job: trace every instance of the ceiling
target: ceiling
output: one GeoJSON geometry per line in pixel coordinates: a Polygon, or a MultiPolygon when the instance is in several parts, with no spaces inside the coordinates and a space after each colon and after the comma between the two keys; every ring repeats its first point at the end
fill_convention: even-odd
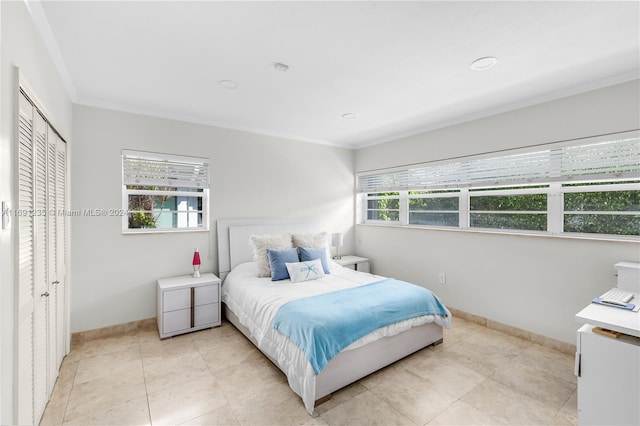
{"type": "Polygon", "coordinates": [[[310,142],[357,148],[613,84],[640,78],[640,3],[604,1],[532,2],[437,1],[387,2],[327,2],[105,1],[30,1],[31,12],[76,103],[243,130],[310,142]],[[480,71],[469,68],[472,61],[489,56],[499,59],[494,67],[480,71]],[[225,88],[221,81],[235,81],[237,88],[225,88]],[[276,70],[275,63],[287,64],[288,71],[276,70]]]}

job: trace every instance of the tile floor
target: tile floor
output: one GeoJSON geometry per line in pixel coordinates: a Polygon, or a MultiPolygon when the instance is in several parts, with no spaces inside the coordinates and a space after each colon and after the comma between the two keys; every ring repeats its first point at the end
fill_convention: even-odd
{"type": "Polygon", "coordinates": [[[307,414],[300,399],[289,389],[285,377],[230,324],[161,341],[153,328],[76,344],[65,359],[51,399],[40,425],[60,424],[103,425],[147,424],[160,425],[267,425],[303,424],[314,425],[444,425],[515,424],[522,425],[577,424],[576,378],[573,374],[573,357],[455,317],[453,329],[445,330],[444,344],[422,350],[334,394],[332,399],[317,407],[313,417],[307,414]]]}

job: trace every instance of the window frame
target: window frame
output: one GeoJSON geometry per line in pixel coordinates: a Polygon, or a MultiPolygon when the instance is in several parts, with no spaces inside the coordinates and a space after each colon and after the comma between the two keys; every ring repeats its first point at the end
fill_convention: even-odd
{"type": "Polygon", "coordinates": [[[209,160],[206,158],[140,151],[122,150],[122,234],[129,234],[168,233],[181,232],[208,232],[210,228],[209,197],[209,160]],[[188,222],[191,214],[202,215],[201,225],[192,227],[163,227],[157,228],[149,227],[129,228],[129,215],[133,212],[148,212],[144,210],[130,210],[130,199],[132,195],[141,195],[179,197],[193,199],[202,206],[202,210],[170,210],[166,212],[172,215],[186,214],[188,222]],[[133,182],[137,174],[128,167],[127,159],[155,162],[161,164],[160,169],[164,167],[162,176],[139,176],[140,182],[133,182]],[[128,186],[149,187],[157,187],[158,189],[129,188],[128,186]]]}
{"type": "MultiPolygon", "coordinates": [[[[542,150],[540,146],[530,147],[531,156],[523,149],[514,150],[478,156],[397,167],[357,173],[356,192],[359,214],[357,224],[378,224],[433,229],[569,237],[634,241],[640,241],[640,235],[606,234],[600,232],[582,233],[564,230],[566,216],[570,214],[625,215],[640,215],[640,211],[564,211],[564,196],[569,193],[631,191],[640,191],[640,130],[552,144],[542,150]],[[483,228],[470,226],[470,218],[473,211],[470,207],[472,198],[482,196],[516,196],[530,194],[546,194],[546,210],[536,210],[528,213],[546,215],[546,230],[534,230],[503,228],[483,228]],[[409,224],[409,199],[414,198],[410,193],[415,191],[452,191],[459,190],[459,226],[409,224]],[[368,220],[367,212],[369,193],[399,192],[401,219],[395,222],[375,221],[368,220]],[[497,170],[497,175],[492,177],[492,170],[497,170]],[[501,161],[504,157],[506,165],[502,166],[501,161]],[[539,165],[545,172],[537,169],[539,165]]],[[[447,192],[425,195],[424,198],[439,198],[447,196],[447,192]]],[[[503,212],[523,214],[527,211],[503,212]]]]}

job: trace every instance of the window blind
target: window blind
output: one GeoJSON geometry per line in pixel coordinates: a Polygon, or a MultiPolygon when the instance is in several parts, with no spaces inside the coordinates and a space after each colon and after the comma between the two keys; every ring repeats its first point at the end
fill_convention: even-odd
{"type": "Polygon", "coordinates": [[[358,174],[358,192],[387,192],[392,191],[514,185],[519,185],[578,180],[608,180],[640,177],[640,132],[635,131],[606,138],[580,144],[521,153],[438,164],[423,164],[370,173],[358,174]]]}
{"type": "Polygon", "coordinates": [[[177,187],[184,188],[209,188],[209,159],[203,158],[146,152],[123,150],[123,185],[177,187]]]}

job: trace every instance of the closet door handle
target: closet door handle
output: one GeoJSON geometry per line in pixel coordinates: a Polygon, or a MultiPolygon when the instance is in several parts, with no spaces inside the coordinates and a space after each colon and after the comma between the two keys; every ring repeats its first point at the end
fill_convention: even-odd
{"type": "Polygon", "coordinates": [[[59,284],[59,281],[57,280],[55,281],[53,281],[52,284],[55,285],[59,284]]]}
{"type": "Polygon", "coordinates": [[[49,292],[45,292],[41,294],[41,297],[49,297],[50,293],[49,295],[49,292]]]}

